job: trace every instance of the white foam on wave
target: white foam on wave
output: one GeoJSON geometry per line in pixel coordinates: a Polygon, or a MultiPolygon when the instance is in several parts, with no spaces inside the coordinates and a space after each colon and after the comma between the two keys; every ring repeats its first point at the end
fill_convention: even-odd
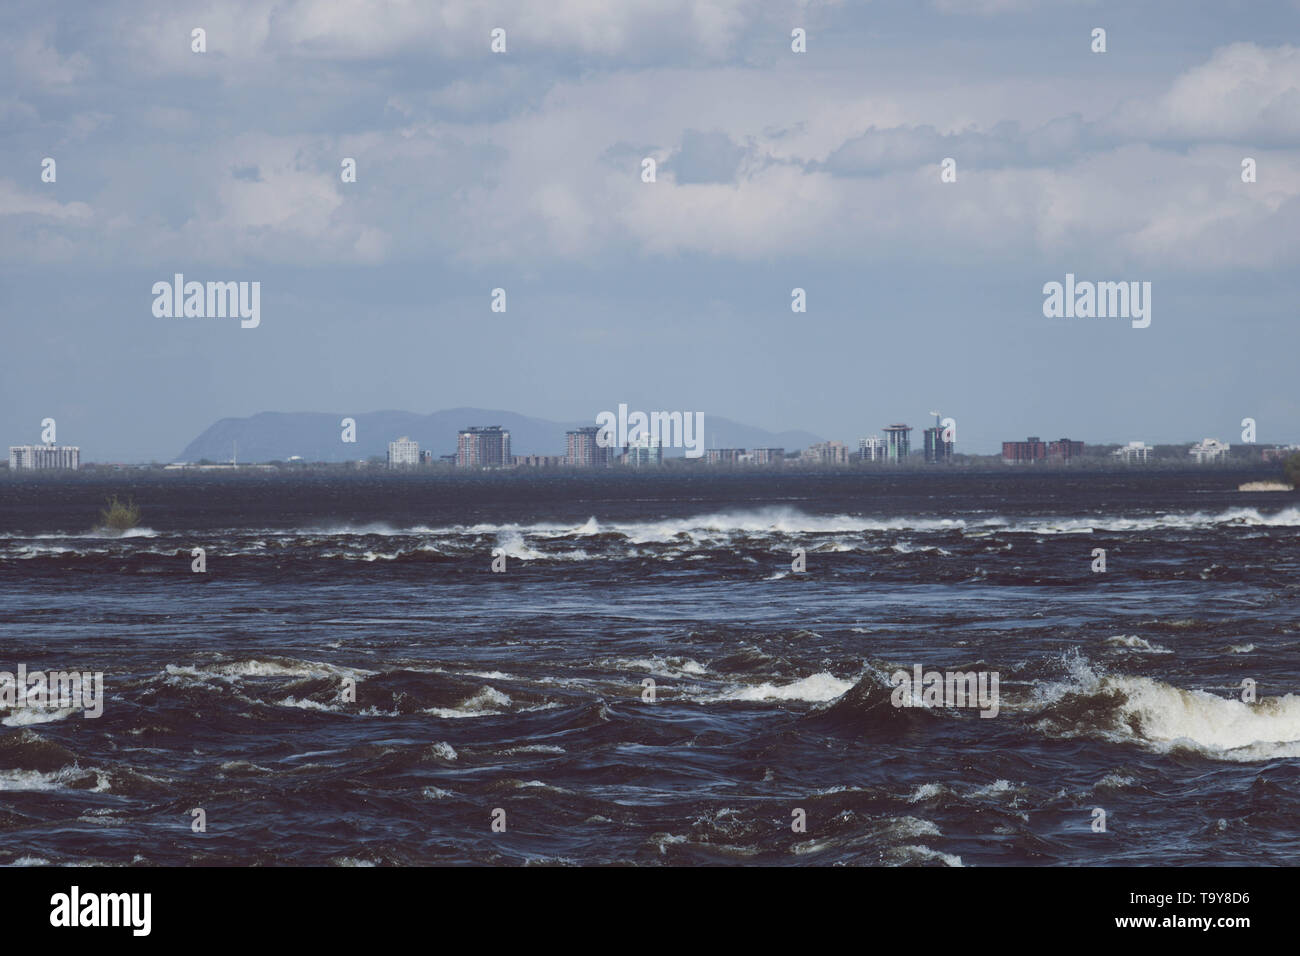
{"type": "Polygon", "coordinates": [[[1134,785],[1134,778],[1116,773],[1109,773],[1100,779],[1093,787],[1094,790],[1107,789],[1121,789],[1134,785]]]}
{"type": "Polygon", "coordinates": [[[643,672],[657,676],[678,678],[688,676],[702,676],[708,674],[708,668],[691,658],[676,656],[663,657],[656,655],[646,658],[620,659],[600,661],[599,664],[619,670],[643,672]]]}
{"type": "MultiPolygon", "coordinates": [[[[959,532],[976,537],[999,532],[1032,533],[1042,535],[1091,533],[1100,530],[1114,533],[1162,530],[1192,530],[1226,526],[1263,527],[1300,527],[1300,508],[1285,508],[1266,514],[1255,508],[1232,508],[1219,512],[1167,513],[1137,516],[1110,515],[1015,518],[994,515],[975,518],[948,518],[838,514],[814,516],[787,506],[771,506],[757,509],[708,513],[684,517],[637,521],[598,520],[594,515],[578,525],[552,522],[459,525],[394,529],[379,525],[328,530],[325,534],[374,534],[450,536],[496,535],[508,546],[527,537],[548,538],[619,534],[633,544],[659,544],[685,542],[696,545],[743,535],[827,535],[878,532],[959,532]]],[[[933,549],[905,541],[890,546],[898,553],[933,549]]],[[[827,550],[852,550],[855,546],[849,542],[837,541],[827,545],[827,550]]]]}
{"type": "Polygon", "coordinates": [[[889,848],[886,855],[893,860],[900,860],[905,862],[938,860],[948,867],[958,868],[963,866],[962,859],[959,855],[944,853],[923,845],[909,845],[905,846],[889,848]]]}
{"type": "Polygon", "coordinates": [[[496,548],[507,557],[519,560],[533,560],[545,558],[545,554],[528,546],[521,532],[513,530],[501,531],[497,536],[496,548]]]}
{"type": "Polygon", "coordinates": [[[239,661],[219,662],[201,665],[166,665],[165,674],[171,678],[206,680],[214,679],[252,677],[331,678],[349,677],[355,679],[376,674],[376,671],[345,667],[319,662],[287,659],[278,661],[264,660],[254,658],[239,661]]]}
{"type": "Polygon", "coordinates": [[[1172,654],[1172,651],[1158,644],[1154,644],[1136,635],[1116,635],[1106,639],[1105,644],[1109,646],[1139,652],[1157,654],[1172,654]]]}
{"type": "MultiPolygon", "coordinates": [[[[962,795],[943,783],[926,783],[917,787],[908,798],[908,802],[913,803],[925,802],[945,795],[956,796],[962,795]]],[[[1019,788],[1010,781],[1005,779],[999,779],[991,783],[973,788],[966,792],[965,797],[988,797],[996,794],[1013,793],[1019,788]]]]}
{"type": "Polygon", "coordinates": [[[88,773],[95,773],[96,784],[89,792],[108,792],[111,788],[108,776],[101,772],[82,769],[74,765],[47,772],[31,770],[0,770],[0,791],[46,791],[66,788],[72,781],[82,781],[88,773]]]}
{"type": "Polygon", "coordinates": [[[1047,716],[1035,725],[1040,731],[1067,738],[1099,732],[1110,740],[1133,742],[1158,750],[1191,749],[1213,759],[1247,762],[1300,757],[1300,695],[1288,694],[1278,697],[1262,697],[1252,704],[1198,690],[1187,690],[1148,677],[1099,674],[1084,657],[1074,656],[1067,659],[1070,681],[1037,685],[1034,693],[1047,705],[1047,716]],[[1096,696],[1114,695],[1116,702],[1107,727],[1065,728],[1050,713],[1051,705],[1069,694],[1096,696]]]}
{"type": "Polygon", "coordinates": [[[917,545],[910,541],[900,540],[891,545],[888,549],[896,553],[904,554],[917,553],[937,553],[946,556],[951,556],[950,552],[938,546],[927,546],[917,545]]]}
{"type": "Polygon", "coordinates": [[[766,682],[760,685],[735,688],[713,697],[703,698],[701,702],[786,700],[796,700],[812,702],[826,702],[836,699],[854,686],[854,682],[842,680],[827,672],[821,672],[786,685],[778,685],[766,682]]]}
{"type": "MultiPolygon", "coordinates": [[[[1294,506],[1264,513],[1259,508],[1235,507],[1218,512],[1166,513],[1136,516],[1119,515],[1008,517],[998,515],[962,518],[849,514],[811,515],[786,505],[643,521],[601,521],[594,515],[579,523],[548,522],[396,527],[383,522],[294,529],[224,529],[228,535],[243,536],[251,533],[275,539],[297,539],[306,543],[320,543],[322,539],[361,536],[426,537],[430,539],[497,536],[501,547],[520,550],[514,556],[526,560],[542,556],[525,545],[525,538],[585,537],[617,533],[633,544],[683,543],[694,546],[727,541],[736,535],[757,536],[836,535],[876,532],[959,532],[976,538],[1006,531],[1042,535],[1140,532],[1160,530],[1193,530],[1234,526],[1250,528],[1300,527],[1300,508],[1294,506]]],[[[0,533],[0,541],[91,540],[98,542],[160,536],[153,528],[137,527],[112,536],[99,532],[36,534],[0,533]]],[[[890,545],[896,553],[931,549],[906,541],[890,545]]],[[[853,542],[835,541],[825,549],[838,551],[855,549],[853,542]]],[[[367,560],[393,559],[392,552],[366,551],[367,560]]],[[[43,545],[30,545],[29,557],[46,552],[43,545]]],[[[420,546],[423,550],[438,550],[428,541],[420,546]]],[[[574,560],[583,560],[580,552],[572,552],[574,560]]]]}
{"type": "Polygon", "coordinates": [[[695,539],[708,536],[744,534],[752,536],[763,535],[838,534],[869,531],[920,530],[945,531],[962,529],[967,525],[962,519],[890,518],[845,515],[810,515],[793,508],[773,507],[747,511],[709,514],[684,518],[610,525],[608,529],[626,535],[635,543],[667,542],[683,536],[695,539]]]}
{"type": "MultiPolygon", "coordinates": [[[[601,534],[619,534],[636,544],[673,542],[681,537],[699,539],[736,534],[824,534],[905,530],[944,531],[965,528],[966,522],[960,519],[837,515],[810,515],[791,507],[776,506],[759,509],[642,521],[600,521],[594,516],[577,525],[551,522],[459,525],[385,530],[372,526],[366,529],[342,528],[314,532],[318,534],[425,534],[433,536],[516,535],[542,538],[591,536],[601,534]]],[[[990,519],[991,525],[1006,524],[1003,519],[990,519]]],[[[852,545],[841,543],[841,549],[848,550],[852,545]]]]}
{"type": "Polygon", "coordinates": [[[912,794],[908,797],[908,802],[914,803],[927,801],[941,796],[948,790],[945,785],[938,783],[928,783],[918,786],[912,794]]]}
{"type": "Polygon", "coordinates": [[[451,719],[500,715],[506,712],[512,702],[509,696],[486,684],[478,693],[464,700],[454,708],[433,707],[424,709],[424,713],[451,719]]]}
{"type": "Polygon", "coordinates": [[[75,708],[48,708],[24,706],[11,711],[0,721],[0,725],[12,727],[19,727],[52,722],[64,719],[73,714],[80,712],[75,708]]]}
{"type": "Polygon", "coordinates": [[[431,754],[441,759],[450,761],[454,761],[458,759],[458,754],[449,742],[439,741],[430,746],[428,750],[431,754]]]}
{"type": "Polygon", "coordinates": [[[322,703],[308,698],[299,699],[289,696],[277,702],[277,706],[289,707],[320,712],[338,712],[342,709],[338,705],[322,703]]]}
{"type": "Polygon", "coordinates": [[[1218,513],[1196,512],[1187,514],[1173,513],[1136,517],[1105,515],[1083,518],[1043,518],[1029,519],[1009,525],[1007,530],[1042,534],[1086,534],[1096,531],[1119,532],[1141,532],[1159,530],[1200,530],[1223,526],[1276,527],[1300,527],[1300,508],[1287,508],[1273,514],[1263,514],[1256,508],[1232,508],[1218,513]]]}
{"type": "Polygon", "coordinates": [[[1159,744],[1186,745],[1232,760],[1253,760],[1300,756],[1300,696],[1264,697],[1253,704],[1200,691],[1182,689],[1146,677],[1112,677],[1103,682],[1123,692],[1128,700],[1119,710],[1126,723],[1136,726],[1145,740],[1159,744]]]}

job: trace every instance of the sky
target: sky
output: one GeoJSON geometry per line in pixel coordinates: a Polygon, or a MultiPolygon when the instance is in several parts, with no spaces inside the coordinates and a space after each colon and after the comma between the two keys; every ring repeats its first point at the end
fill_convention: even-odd
{"type": "Polygon", "coordinates": [[[894,421],[925,427],[933,410],[956,419],[958,451],[986,454],[1029,434],[1091,442],[1241,440],[1242,418],[1255,418],[1259,442],[1300,442],[1297,305],[1300,287],[1300,2],[628,0],[420,0],[229,0],[156,4],[10,0],[0,17],[0,444],[38,442],[45,417],[87,460],[168,461],[213,421],[271,411],[367,412],[476,406],[574,422],[613,408],[698,411],[773,430],[803,429],[853,444],[894,421]],[[1044,316],[1045,283],[1077,280],[1151,282],[1151,322],[1044,316]],[[259,281],[261,320],[155,316],[153,283],[259,281]],[[356,160],[356,182],[343,182],[343,159],[356,160]],[[804,289],[806,312],[791,311],[793,289],[804,289]],[[505,289],[505,312],[492,311],[493,289],[505,289]],[[204,29],[206,52],[193,52],[193,29],[204,29]],[[1255,182],[1243,182],[1243,159],[1255,160],[1255,182]],[[505,31],[505,53],[490,49],[496,28],[505,31]],[[794,29],[804,30],[806,53],[792,50],[794,29]],[[644,159],[655,160],[655,182],[643,182],[644,159]]]}

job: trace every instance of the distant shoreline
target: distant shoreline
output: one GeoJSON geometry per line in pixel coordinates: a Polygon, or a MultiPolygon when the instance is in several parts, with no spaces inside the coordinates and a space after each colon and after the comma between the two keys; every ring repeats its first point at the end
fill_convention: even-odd
{"type": "Polygon", "coordinates": [[[319,480],[421,482],[525,482],[541,480],[590,482],[681,481],[696,482],[814,478],[923,481],[931,479],[1008,479],[1108,477],[1138,479],[1203,477],[1221,480],[1225,489],[1245,482],[1282,483],[1281,462],[1224,463],[1220,464],[1156,463],[1141,465],[1076,461],[1069,464],[960,463],[947,465],[921,464],[892,465],[883,463],[835,466],[794,463],[778,466],[741,466],[711,465],[695,462],[673,462],[657,467],[612,466],[607,468],[555,467],[461,468],[440,464],[391,469],[381,465],[332,464],[305,466],[243,465],[237,467],[166,469],[162,466],[85,466],[77,471],[12,472],[0,468],[0,484],[29,484],[152,481],[163,483],[229,481],[315,482],[319,480]]]}

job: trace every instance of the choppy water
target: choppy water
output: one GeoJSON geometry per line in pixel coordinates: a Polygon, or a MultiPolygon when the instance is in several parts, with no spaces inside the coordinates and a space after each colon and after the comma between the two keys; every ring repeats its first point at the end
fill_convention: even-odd
{"type": "Polygon", "coordinates": [[[0,669],[103,671],[106,702],[98,720],[68,708],[0,706],[0,862],[407,864],[437,863],[1090,864],[1293,863],[1300,848],[1300,616],[1296,611],[1300,504],[1293,495],[1237,493],[1235,478],[1216,476],[1078,477],[1002,474],[957,477],[482,480],[166,478],[126,485],[83,480],[0,484],[0,669]],[[991,720],[968,708],[894,708],[888,675],[920,664],[925,670],[998,672],[1001,709],[991,720]],[[130,492],[144,508],[143,527],[117,538],[93,534],[95,511],[109,492],[130,492]],[[1243,677],[1257,681],[1257,704],[1240,701],[1243,677]],[[193,547],[206,549],[207,573],[191,572],[193,547]],[[1092,572],[1093,548],[1107,549],[1107,572],[1092,572]],[[1107,833],[1093,833],[1093,808],[1107,812],[1107,833]],[[192,832],[193,809],[206,811],[207,832],[192,832]],[[806,551],[806,573],[791,571],[793,550],[806,551]],[[791,830],[795,808],[806,813],[806,833],[791,830]],[[496,809],[505,810],[505,833],[491,831],[496,809]],[[492,573],[493,551],[505,554],[505,573],[492,573]]]}

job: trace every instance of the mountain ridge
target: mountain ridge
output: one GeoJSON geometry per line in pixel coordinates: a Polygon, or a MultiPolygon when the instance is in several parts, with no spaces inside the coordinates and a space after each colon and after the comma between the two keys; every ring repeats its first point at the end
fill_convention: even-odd
{"type": "MultiPolygon", "coordinates": [[[[596,424],[592,421],[558,422],[504,410],[458,407],[424,414],[392,409],[362,413],[294,412],[262,411],[251,416],[219,419],[192,440],[175,460],[189,462],[202,460],[229,461],[237,443],[237,460],[247,462],[285,460],[296,455],[308,461],[342,462],[386,454],[388,442],[406,436],[418,442],[422,450],[432,450],[435,456],[454,454],[458,431],[472,425],[499,425],[511,433],[512,454],[563,455],[565,451],[565,431],[596,424]],[[342,442],[342,419],[351,417],[356,423],[356,443],[342,442]]],[[[815,434],[799,430],[776,432],[705,414],[704,448],[757,447],[781,447],[791,452],[823,439],[815,434]]],[[[664,448],[665,457],[680,457],[685,449],[664,448]]]]}

